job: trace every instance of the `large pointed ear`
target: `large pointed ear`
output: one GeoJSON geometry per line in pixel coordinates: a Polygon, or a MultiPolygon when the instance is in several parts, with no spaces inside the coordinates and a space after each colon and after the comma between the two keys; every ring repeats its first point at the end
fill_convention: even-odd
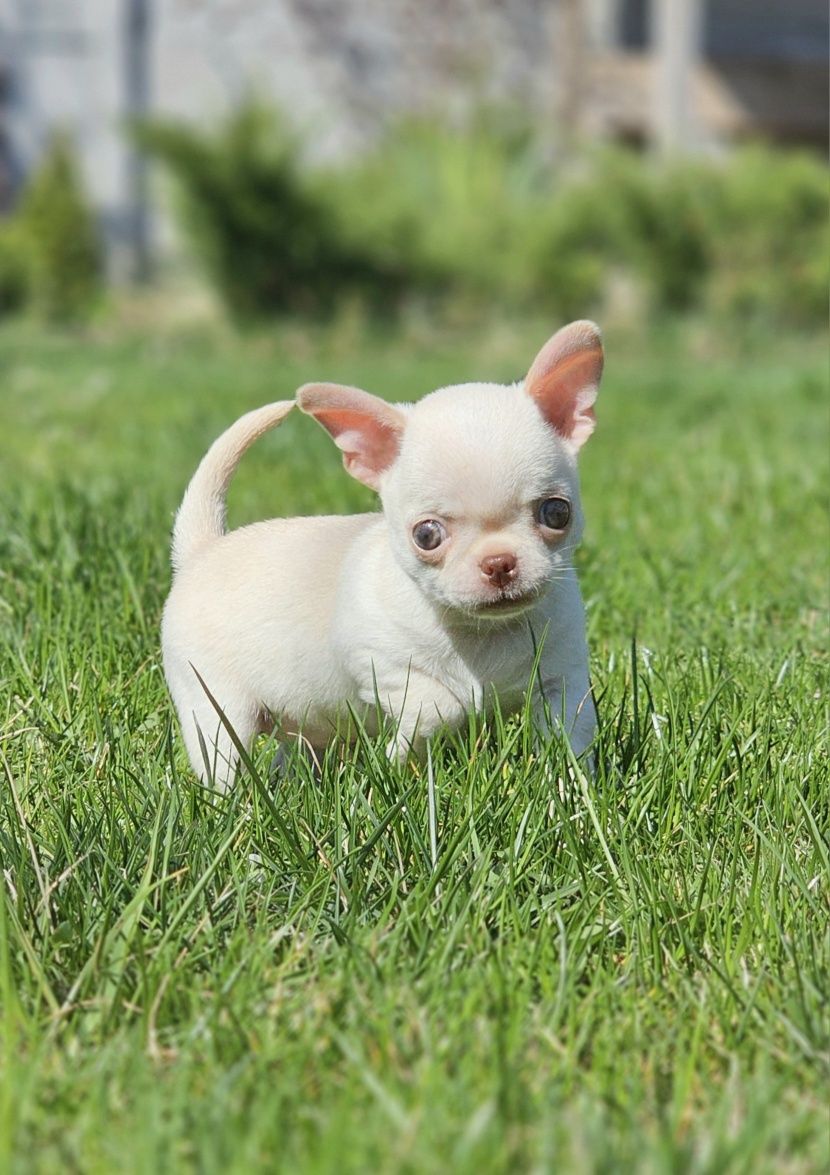
{"type": "Polygon", "coordinates": [[[405,422],[404,413],[369,393],[356,388],[326,383],[304,385],[298,390],[296,399],[301,410],[313,416],[332,436],[344,455],[344,467],[355,478],[371,488],[378,490],[382,475],[392,464],[398,455],[405,422]]]}
{"type": "Polygon", "coordinates": [[[577,450],[586,441],[595,427],[594,405],[603,368],[603,352],[599,328],[591,321],[583,320],[572,323],[558,331],[544,346],[532,364],[524,383],[525,390],[534,400],[548,423],[577,450]]]}

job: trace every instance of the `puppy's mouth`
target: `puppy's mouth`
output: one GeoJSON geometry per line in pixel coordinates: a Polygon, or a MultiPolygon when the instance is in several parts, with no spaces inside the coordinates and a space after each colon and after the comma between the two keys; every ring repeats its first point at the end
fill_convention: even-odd
{"type": "Polygon", "coordinates": [[[533,591],[520,595],[503,595],[492,600],[480,602],[469,609],[474,616],[491,618],[506,619],[521,615],[535,605],[541,595],[538,591],[533,591]]]}

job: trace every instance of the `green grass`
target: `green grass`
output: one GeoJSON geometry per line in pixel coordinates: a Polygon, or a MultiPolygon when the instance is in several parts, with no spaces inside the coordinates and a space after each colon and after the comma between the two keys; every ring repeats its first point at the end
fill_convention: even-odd
{"type": "MultiPolygon", "coordinates": [[[[462,340],[419,331],[381,338],[344,323],[324,333],[295,326],[244,341],[197,332],[71,339],[10,327],[0,333],[0,857],[3,873],[0,909],[0,1169],[23,1172],[484,1171],[818,1172],[828,1165],[828,669],[827,370],[822,340],[767,338],[726,345],[701,327],[610,339],[598,430],[582,460],[588,531],[581,555],[595,682],[601,700],[605,765],[596,779],[552,788],[522,722],[478,724],[434,747],[434,803],[425,772],[386,764],[379,745],[366,744],[314,784],[301,764],[278,788],[267,783],[268,746],[230,796],[206,794],[187,771],[161,674],[157,625],[169,578],[167,544],[172,512],[205,445],[238,414],[318,377],[356,383],[391,398],[411,398],[452,380],[517,377],[552,324],[501,325],[462,340]]],[[[278,513],[360,510],[371,498],[344,474],[330,440],[299,416],[250,452],[232,490],[232,522],[278,513]]]]}

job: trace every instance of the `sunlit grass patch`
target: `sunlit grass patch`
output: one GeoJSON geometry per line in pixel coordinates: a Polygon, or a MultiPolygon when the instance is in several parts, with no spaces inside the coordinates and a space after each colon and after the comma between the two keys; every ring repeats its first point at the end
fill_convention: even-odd
{"type": "MultiPolygon", "coordinates": [[[[74,342],[0,337],[8,381],[0,438],[0,681],[0,1032],[0,1161],[17,1170],[548,1170],[591,1169],[815,1171],[827,1164],[828,883],[826,369],[820,348],[782,342],[742,355],[664,334],[645,345],[611,339],[597,435],[586,449],[583,478],[589,529],[581,561],[603,738],[596,779],[572,773],[562,747],[541,755],[526,722],[477,720],[434,745],[430,764],[389,765],[380,737],[328,756],[319,781],[300,757],[275,781],[267,739],[234,790],[223,796],[202,789],[187,768],[160,669],[157,623],[168,581],[167,541],[172,513],[204,445],[236,415],[319,375],[359,383],[392,399],[472,376],[515,377],[540,337],[483,357],[479,340],[431,345],[385,339],[333,355],[327,338],[309,336],[309,355],[282,354],[279,341],[74,342]],[[103,371],[106,389],[84,393],[103,371]]],[[[295,418],[247,458],[233,501],[235,518],[368,505],[325,438],[295,418]]]]}

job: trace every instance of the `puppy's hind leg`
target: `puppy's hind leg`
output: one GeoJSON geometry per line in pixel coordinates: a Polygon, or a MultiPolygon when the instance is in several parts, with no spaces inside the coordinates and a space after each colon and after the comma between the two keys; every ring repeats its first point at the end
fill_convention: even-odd
{"type": "Polygon", "coordinates": [[[240,760],[239,745],[249,751],[262,724],[262,712],[256,701],[235,689],[222,689],[222,697],[214,700],[192,669],[188,667],[192,681],[170,680],[171,687],[179,716],[188,757],[194,770],[204,784],[225,791],[233,780],[240,760]]]}
{"type": "Polygon", "coordinates": [[[206,698],[201,710],[192,710],[189,721],[185,719],[184,738],[191,762],[202,782],[224,792],[233,781],[240,762],[239,746],[249,753],[255,736],[261,728],[261,716],[257,706],[237,703],[223,708],[221,718],[206,698]]]}

